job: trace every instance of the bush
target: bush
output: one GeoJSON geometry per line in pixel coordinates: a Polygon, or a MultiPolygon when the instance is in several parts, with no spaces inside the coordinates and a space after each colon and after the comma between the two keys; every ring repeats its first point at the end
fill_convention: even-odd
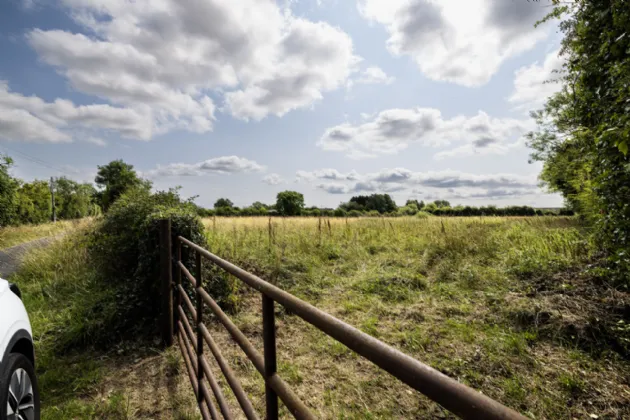
{"type": "Polygon", "coordinates": [[[357,210],[350,210],[347,214],[348,217],[360,217],[364,214],[361,211],[357,210]]]}
{"type": "MultiPolygon", "coordinates": [[[[118,312],[120,319],[116,326],[119,332],[123,332],[133,325],[147,331],[147,324],[155,324],[154,320],[159,316],[160,305],[156,305],[160,298],[159,280],[160,276],[159,233],[161,219],[170,218],[173,248],[177,236],[182,236],[198,244],[205,244],[204,228],[193,205],[182,201],[175,190],[151,194],[145,190],[134,189],[124,194],[112,205],[102,221],[94,230],[89,248],[90,257],[97,265],[105,280],[118,290],[118,312]]],[[[231,296],[225,296],[233,290],[224,279],[215,280],[215,276],[205,274],[204,278],[210,278],[209,292],[219,303],[231,302],[231,296]]],[[[186,247],[182,247],[182,260],[193,273],[194,261],[193,255],[186,247]]]]}
{"type": "Polygon", "coordinates": [[[334,211],[334,216],[337,217],[345,217],[346,215],[346,211],[341,208],[339,208],[334,211]]]}

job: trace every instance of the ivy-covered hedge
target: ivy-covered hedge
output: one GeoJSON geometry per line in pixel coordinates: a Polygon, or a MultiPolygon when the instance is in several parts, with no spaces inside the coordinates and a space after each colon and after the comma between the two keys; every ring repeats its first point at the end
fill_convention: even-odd
{"type": "MultiPolygon", "coordinates": [[[[171,228],[173,252],[176,252],[175,242],[176,236],[182,236],[202,246],[206,243],[203,225],[194,208],[189,202],[182,201],[175,190],[153,194],[143,189],[129,191],[121,196],[112,206],[93,232],[89,248],[91,258],[98,267],[104,278],[111,286],[117,288],[119,321],[116,327],[122,332],[128,329],[150,331],[150,326],[157,327],[160,307],[160,265],[159,242],[160,220],[167,218],[171,219],[171,228]]],[[[231,279],[206,269],[203,276],[206,289],[219,303],[232,307],[236,299],[230,296],[236,290],[231,279]]],[[[191,272],[195,272],[194,256],[186,247],[182,247],[182,259],[191,272]]]]}

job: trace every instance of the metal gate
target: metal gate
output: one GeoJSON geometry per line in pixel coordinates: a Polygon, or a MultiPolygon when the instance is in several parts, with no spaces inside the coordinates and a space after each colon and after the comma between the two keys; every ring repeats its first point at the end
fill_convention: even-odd
{"type": "Polygon", "coordinates": [[[238,379],[225,360],[204,323],[204,307],[209,308],[216,320],[222,324],[251,361],[265,381],[266,418],[271,420],[278,419],[278,398],[282,401],[294,417],[300,419],[312,419],[316,418],[277,372],[275,321],[274,306],[276,302],[326,334],[372,362],[413,388],[462,418],[487,419],[526,419],[522,415],[349,325],[250,273],[224,260],[179,235],[175,240],[175,282],[172,278],[172,253],[170,219],[161,222],[160,237],[162,300],[162,335],[167,346],[173,344],[173,336],[177,337],[203,419],[233,419],[233,415],[204,355],[206,345],[216,360],[246,417],[252,419],[260,419],[243,389],[238,379]],[[258,351],[230,319],[202,286],[202,258],[206,259],[262,294],[263,354],[258,351]],[[194,277],[182,261],[182,247],[186,247],[195,254],[194,277]],[[195,290],[194,305],[182,284],[183,280],[190,283],[195,290]],[[211,388],[218,405],[218,411],[210,392],[211,388]],[[188,315],[194,323],[194,331],[189,321],[188,315]]]}

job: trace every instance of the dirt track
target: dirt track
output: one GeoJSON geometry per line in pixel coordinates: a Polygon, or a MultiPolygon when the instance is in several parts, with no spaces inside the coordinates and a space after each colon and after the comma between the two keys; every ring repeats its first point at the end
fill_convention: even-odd
{"type": "Polygon", "coordinates": [[[52,236],[38,239],[20,244],[0,251],[0,277],[7,279],[18,269],[21,259],[25,255],[27,251],[33,248],[42,247],[46,246],[59,237],[60,236],[52,236]]]}

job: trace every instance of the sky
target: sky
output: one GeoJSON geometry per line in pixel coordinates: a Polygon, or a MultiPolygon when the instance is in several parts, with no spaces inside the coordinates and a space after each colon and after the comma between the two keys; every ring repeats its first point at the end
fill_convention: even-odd
{"type": "Polygon", "coordinates": [[[15,158],[14,176],[27,180],[64,176],[81,181],[93,181],[98,166],[121,158],[161,190],[180,185],[183,197],[197,196],[196,203],[209,208],[222,196],[243,207],[257,201],[273,203],[278,192],[290,189],[304,193],[306,205],[333,207],[355,195],[390,193],[400,206],[408,199],[426,200],[447,199],[453,204],[474,205],[560,207],[563,199],[537,186],[541,163],[530,163],[524,135],[536,127],[528,112],[542,107],[546,99],[560,88],[551,82],[562,63],[558,53],[561,37],[555,22],[533,26],[551,10],[548,0],[229,0],[4,0],[0,6],[0,152],[15,158]]]}

